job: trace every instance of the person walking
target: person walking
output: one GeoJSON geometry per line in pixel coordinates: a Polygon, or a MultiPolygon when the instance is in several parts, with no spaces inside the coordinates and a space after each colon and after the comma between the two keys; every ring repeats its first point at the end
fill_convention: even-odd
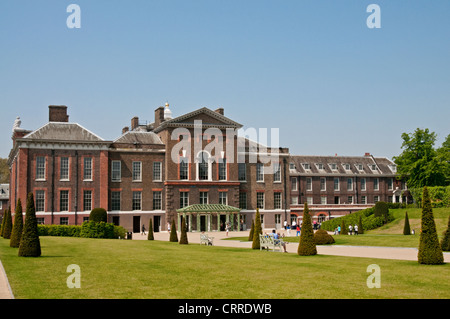
{"type": "Polygon", "coordinates": [[[296,236],[300,236],[300,228],[298,224],[296,227],[296,236]]]}
{"type": "Polygon", "coordinates": [[[226,237],[228,237],[228,233],[231,227],[230,228],[230,224],[228,221],[226,224],[226,228],[225,226],[226,230],[226,237]]]}
{"type": "Polygon", "coordinates": [[[352,226],[350,223],[349,228],[349,235],[352,235],[352,226]]]}
{"type": "Polygon", "coordinates": [[[354,229],[355,235],[358,235],[358,227],[355,223],[354,229]]]}
{"type": "Polygon", "coordinates": [[[337,231],[338,229],[338,235],[340,235],[341,230],[341,226],[339,224],[337,231]]]}
{"type": "Polygon", "coordinates": [[[141,234],[144,235],[146,235],[145,230],[145,226],[146,225],[142,224],[142,230],[141,234]]]}

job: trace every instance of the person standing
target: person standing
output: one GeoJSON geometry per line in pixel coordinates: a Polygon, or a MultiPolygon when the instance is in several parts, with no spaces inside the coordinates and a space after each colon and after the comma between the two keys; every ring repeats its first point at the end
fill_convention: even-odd
{"type": "Polygon", "coordinates": [[[296,236],[300,236],[300,228],[298,224],[296,227],[296,236]]]}
{"type": "Polygon", "coordinates": [[[341,230],[341,226],[339,224],[337,231],[338,229],[338,235],[340,235],[341,230]]]}
{"type": "Polygon", "coordinates": [[[143,235],[147,234],[145,232],[145,226],[146,225],[142,224],[142,230],[141,234],[143,235]]]}
{"type": "Polygon", "coordinates": [[[354,229],[355,235],[358,235],[358,227],[355,223],[354,229]]]}

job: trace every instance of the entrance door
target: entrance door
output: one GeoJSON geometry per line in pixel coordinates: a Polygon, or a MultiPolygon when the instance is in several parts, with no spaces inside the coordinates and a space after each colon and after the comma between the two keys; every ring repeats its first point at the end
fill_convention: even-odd
{"type": "Polygon", "coordinates": [[[133,216],[133,233],[140,233],[140,216],[133,216]]]}
{"type": "Polygon", "coordinates": [[[161,217],[159,216],[154,216],[153,223],[153,231],[155,232],[159,232],[160,230],[160,223],[161,217]]]}
{"type": "Polygon", "coordinates": [[[226,221],[226,215],[220,215],[220,231],[225,231],[226,221]]]}
{"type": "Polygon", "coordinates": [[[112,219],[114,225],[119,226],[120,224],[120,217],[118,216],[113,216],[112,219]]]}
{"type": "Polygon", "coordinates": [[[206,217],[205,215],[201,215],[200,218],[200,231],[206,231],[206,217]]]}
{"type": "Polygon", "coordinates": [[[275,214],[275,229],[281,229],[281,214],[275,214]]]}

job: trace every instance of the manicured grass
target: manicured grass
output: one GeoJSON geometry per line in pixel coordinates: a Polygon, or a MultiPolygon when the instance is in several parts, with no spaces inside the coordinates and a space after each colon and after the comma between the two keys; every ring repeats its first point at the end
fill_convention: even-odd
{"type": "Polygon", "coordinates": [[[41,237],[42,257],[36,258],[17,257],[17,249],[9,247],[9,241],[0,237],[0,258],[6,270],[15,298],[60,298],[64,299],[87,298],[147,298],[151,299],[216,298],[228,299],[329,298],[448,298],[450,270],[450,264],[435,266],[421,265],[413,261],[403,261],[318,255],[305,257],[294,254],[274,253],[248,249],[200,246],[196,244],[182,245],[175,243],[157,241],[117,240],[53,237],[41,237]],[[78,264],[81,270],[81,288],[67,289],[66,281],[69,275],[66,271],[69,264],[78,264]],[[378,264],[381,269],[381,288],[368,289],[366,283],[369,274],[366,267],[371,264],[378,264]]]}

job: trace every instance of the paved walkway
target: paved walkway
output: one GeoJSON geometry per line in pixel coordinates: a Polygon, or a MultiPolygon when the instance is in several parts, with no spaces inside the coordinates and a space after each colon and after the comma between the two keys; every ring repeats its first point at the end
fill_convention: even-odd
{"type": "MultiPolygon", "coordinates": [[[[328,255],[371,258],[390,259],[417,261],[418,248],[381,247],[333,245],[321,246],[317,245],[318,254],[328,255]]],[[[227,237],[225,232],[209,232],[208,235],[214,238],[214,246],[245,248],[251,249],[251,242],[243,242],[236,240],[221,240],[227,237]]],[[[0,299],[14,299],[11,289],[5,272],[0,260],[0,299]]],[[[200,233],[188,233],[188,239],[189,243],[200,243],[200,233]]],[[[169,241],[169,232],[154,233],[155,240],[169,241]]],[[[249,231],[241,232],[229,232],[228,237],[248,237],[249,231]]],[[[298,244],[290,242],[287,246],[287,253],[297,253],[298,244]]],[[[138,233],[133,233],[133,240],[147,240],[147,235],[142,235],[138,233]]],[[[444,251],[444,261],[450,264],[450,253],[444,251]]]]}
{"type": "MultiPolygon", "coordinates": [[[[317,248],[318,254],[339,256],[360,257],[387,259],[406,260],[417,261],[418,248],[383,247],[363,246],[325,245],[327,246],[318,245],[317,248]]],[[[214,246],[234,247],[243,248],[251,248],[252,242],[243,242],[236,240],[221,240],[227,237],[226,232],[205,232],[209,236],[214,237],[214,246]]],[[[155,240],[169,241],[169,232],[160,232],[158,233],[154,233],[155,240]]],[[[188,239],[189,243],[200,243],[200,233],[188,233],[188,239]]],[[[249,231],[243,231],[241,232],[229,232],[228,237],[248,237],[249,231]]],[[[288,243],[286,246],[288,253],[297,253],[298,245],[297,243],[288,243]]],[[[146,240],[147,236],[136,233],[132,235],[134,240],[146,240]]],[[[450,262],[450,253],[444,252],[444,262],[450,262]]]]}

